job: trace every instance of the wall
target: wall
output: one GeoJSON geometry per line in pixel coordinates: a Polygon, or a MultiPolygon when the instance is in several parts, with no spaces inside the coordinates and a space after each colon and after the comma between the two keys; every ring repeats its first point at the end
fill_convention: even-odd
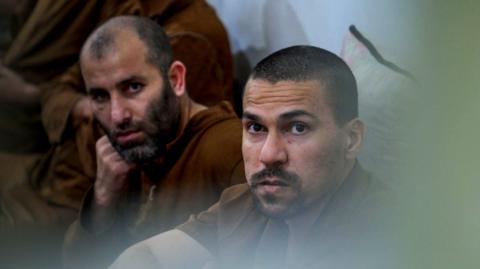
{"type": "MultiPolygon", "coordinates": [[[[412,48],[416,48],[419,34],[415,23],[421,15],[416,1],[370,0],[357,1],[353,0],[340,0],[336,1],[320,0],[244,0],[240,1],[222,0],[208,0],[216,9],[229,32],[232,48],[236,56],[238,64],[245,65],[247,60],[251,66],[270,53],[281,48],[296,44],[312,44],[332,51],[339,54],[341,50],[343,38],[351,24],[356,25],[359,30],[376,45],[380,52],[400,65],[406,68],[414,68],[411,62],[412,48]]],[[[243,77],[246,71],[239,71],[243,77]]]]}

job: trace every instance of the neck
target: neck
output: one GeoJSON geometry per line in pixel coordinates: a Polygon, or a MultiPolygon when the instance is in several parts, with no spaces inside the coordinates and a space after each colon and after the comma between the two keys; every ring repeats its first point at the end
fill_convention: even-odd
{"type": "Polygon", "coordinates": [[[180,114],[180,123],[179,127],[178,134],[181,134],[187,125],[190,120],[198,113],[201,111],[206,109],[207,107],[204,106],[195,102],[187,96],[185,96],[180,99],[180,105],[181,109],[180,114]]]}
{"type": "Polygon", "coordinates": [[[285,220],[289,228],[290,233],[290,237],[289,239],[290,245],[300,245],[307,239],[310,232],[315,222],[321,214],[325,208],[332,195],[328,195],[328,197],[325,197],[318,202],[312,205],[301,213],[291,218],[285,220]]]}

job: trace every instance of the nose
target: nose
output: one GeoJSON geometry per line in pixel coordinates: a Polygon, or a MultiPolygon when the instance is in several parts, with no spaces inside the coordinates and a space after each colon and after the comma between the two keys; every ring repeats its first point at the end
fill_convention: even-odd
{"type": "Polygon", "coordinates": [[[123,124],[130,121],[131,119],[131,113],[128,107],[127,101],[123,98],[117,95],[113,95],[112,97],[111,95],[111,109],[110,113],[112,123],[116,126],[123,124]]]}
{"type": "Polygon", "coordinates": [[[279,134],[274,132],[269,132],[260,152],[259,160],[266,166],[277,165],[286,163],[288,161],[288,157],[287,150],[285,146],[283,137],[279,134]]]}

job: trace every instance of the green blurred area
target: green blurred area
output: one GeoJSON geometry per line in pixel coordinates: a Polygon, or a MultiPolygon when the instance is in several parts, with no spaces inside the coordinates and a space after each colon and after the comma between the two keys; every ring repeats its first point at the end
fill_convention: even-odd
{"type": "Polygon", "coordinates": [[[480,268],[480,99],[480,5],[480,1],[423,1],[418,4],[420,17],[418,23],[418,36],[416,52],[418,69],[417,76],[421,83],[418,96],[420,105],[416,110],[415,124],[409,127],[412,149],[406,157],[409,161],[408,169],[401,175],[402,181],[400,196],[401,212],[399,219],[399,268],[480,268]]]}

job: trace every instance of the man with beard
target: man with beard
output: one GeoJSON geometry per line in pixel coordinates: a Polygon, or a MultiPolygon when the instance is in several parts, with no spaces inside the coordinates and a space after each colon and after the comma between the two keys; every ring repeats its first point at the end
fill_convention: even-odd
{"type": "Polygon", "coordinates": [[[123,249],[136,242],[163,231],[168,230],[187,220],[189,215],[203,210],[215,202],[224,188],[245,181],[240,148],[241,125],[232,108],[226,101],[209,109],[193,101],[186,93],[185,66],[179,61],[174,61],[168,38],[160,27],[151,19],[125,16],[109,20],[92,34],[83,46],[80,58],[81,69],[94,115],[106,134],[96,142],[97,169],[96,180],[92,189],[87,193],[79,219],[70,227],[65,240],[65,262],[67,268],[101,268],[110,263],[123,249]]]}
{"type": "Polygon", "coordinates": [[[374,179],[362,169],[356,158],[361,148],[365,129],[364,125],[358,117],[357,89],[355,79],[350,69],[339,57],[325,50],[310,46],[294,46],[279,51],[262,60],[254,69],[247,83],[243,100],[243,141],[242,145],[247,183],[231,187],[224,191],[218,203],[173,230],[156,236],[130,248],[121,255],[112,268],[226,268],[372,268],[369,252],[378,249],[374,243],[382,243],[381,231],[378,227],[384,223],[375,221],[381,216],[378,206],[385,205],[383,196],[388,193],[382,183],[374,179]],[[189,253],[188,257],[174,252],[177,248],[189,253]]]}

